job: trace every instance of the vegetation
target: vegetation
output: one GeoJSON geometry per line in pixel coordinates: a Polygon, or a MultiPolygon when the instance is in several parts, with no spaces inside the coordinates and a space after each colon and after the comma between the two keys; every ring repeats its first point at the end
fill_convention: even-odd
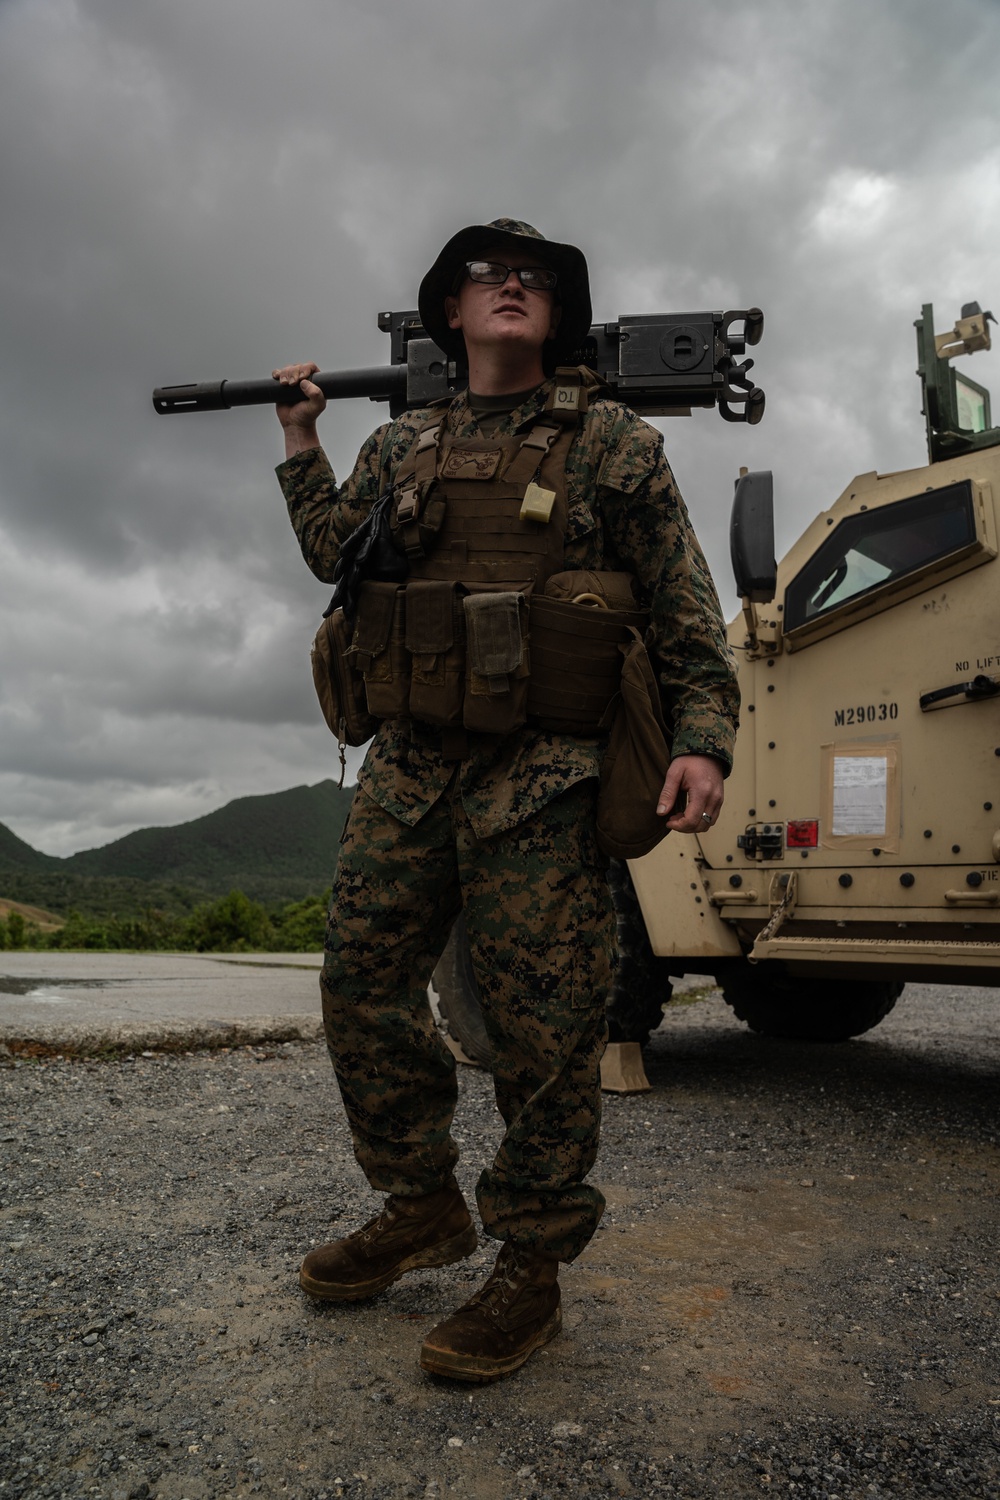
{"type": "Polygon", "coordinates": [[[99,849],[80,852],[64,859],[38,852],[0,823],[0,893],[6,902],[44,909],[36,913],[0,908],[0,949],[237,952],[322,950],[329,893],[317,895],[329,882],[353,793],[328,781],[267,796],[241,798],[206,816],[175,827],[141,829],[99,849]]]}
{"type": "Polygon", "coordinates": [[[199,819],[173,827],[140,829],[103,847],[60,858],[36,851],[0,823],[0,894],[20,902],[37,905],[65,916],[73,909],[90,916],[111,919],[114,913],[154,908],[172,916],[190,913],[210,897],[220,898],[237,889],[254,901],[273,905],[305,899],[328,884],[354,791],[327,780],[311,787],[302,786],[271,795],[240,798],[199,819]]]}
{"type": "Polygon", "coordinates": [[[101,950],[227,952],[301,952],[322,950],[330,892],[296,901],[270,911],[235,888],[221,899],[197,906],[187,914],[175,915],[149,906],[135,913],[94,918],[72,909],[61,928],[45,930],[14,909],[0,920],[0,949],[62,950],[101,950]]]}
{"type": "MultiPolygon", "coordinates": [[[[0,870],[0,889],[7,900],[43,908],[64,920],[72,910],[91,918],[108,920],[121,913],[140,913],[148,909],[157,910],[172,918],[190,915],[194,909],[211,898],[227,893],[229,885],[219,890],[111,876],[104,877],[30,871],[15,873],[0,870]]],[[[279,891],[273,896],[267,896],[255,889],[250,893],[254,899],[280,902],[305,893],[300,891],[279,891]]],[[[312,882],[312,889],[319,889],[325,881],[323,877],[312,882]]]]}
{"type": "MultiPolygon", "coordinates": [[[[169,828],[141,828],[98,849],[85,849],[65,859],[39,852],[0,823],[0,895],[28,906],[39,906],[66,920],[75,933],[91,935],[85,947],[178,947],[175,936],[197,930],[200,912],[239,891],[250,904],[261,903],[271,927],[283,927],[278,907],[316,902],[315,892],[328,885],[354,790],[321,780],[316,786],[299,786],[268,796],[242,796],[204,817],[169,828]],[[99,932],[108,934],[108,945],[99,941],[99,932]]],[[[253,920],[243,912],[244,925],[253,920]]]]}

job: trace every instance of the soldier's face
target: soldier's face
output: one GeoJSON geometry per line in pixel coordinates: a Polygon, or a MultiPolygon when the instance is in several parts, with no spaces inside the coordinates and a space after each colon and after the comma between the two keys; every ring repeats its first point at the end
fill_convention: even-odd
{"type": "Polygon", "coordinates": [[[500,344],[518,344],[525,348],[540,351],[545,342],[555,335],[561,312],[553,291],[540,291],[523,287],[514,272],[516,268],[540,264],[539,256],[495,246],[477,258],[496,261],[511,267],[511,272],[503,284],[478,283],[466,278],[456,294],[444,300],[449,327],[462,333],[468,350],[500,344]]]}

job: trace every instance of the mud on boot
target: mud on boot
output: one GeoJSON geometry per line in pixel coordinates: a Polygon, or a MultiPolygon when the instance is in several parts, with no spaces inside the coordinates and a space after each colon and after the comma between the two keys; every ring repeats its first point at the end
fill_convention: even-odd
{"type": "Polygon", "coordinates": [[[493,1271],[484,1286],[450,1317],[432,1329],[423,1343],[419,1366],[428,1373],[478,1383],[496,1380],[519,1368],[534,1351],[550,1341],[561,1329],[560,1291],[557,1279],[558,1261],[507,1242],[500,1250],[493,1271]]]}
{"type": "Polygon", "coordinates": [[[315,1298],[334,1301],[357,1301],[376,1295],[411,1270],[446,1266],[469,1256],[478,1247],[478,1236],[462,1193],[453,1181],[446,1188],[420,1197],[389,1196],[380,1214],[343,1239],[321,1245],[307,1254],[298,1275],[302,1289],[315,1298]]]}

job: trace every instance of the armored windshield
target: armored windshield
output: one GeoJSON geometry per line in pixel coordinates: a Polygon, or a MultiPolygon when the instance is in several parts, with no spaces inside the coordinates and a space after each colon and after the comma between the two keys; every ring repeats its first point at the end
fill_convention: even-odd
{"type": "Polygon", "coordinates": [[[977,541],[971,485],[965,481],[924,493],[869,512],[856,513],[841,522],[787,588],[785,603],[785,629],[790,631],[863,596],[890,593],[897,582],[916,573],[929,564],[969,547],[977,541]]]}

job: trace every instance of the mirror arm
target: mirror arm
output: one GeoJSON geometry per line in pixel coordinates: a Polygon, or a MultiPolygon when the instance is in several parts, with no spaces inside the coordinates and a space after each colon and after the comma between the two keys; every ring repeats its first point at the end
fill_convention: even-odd
{"type": "Polygon", "coordinates": [[[741,597],[741,603],[748,634],[747,646],[750,651],[755,652],[759,650],[759,641],[758,637],[759,619],[756,607],[752,599],[748,594],[741,597]]]}

